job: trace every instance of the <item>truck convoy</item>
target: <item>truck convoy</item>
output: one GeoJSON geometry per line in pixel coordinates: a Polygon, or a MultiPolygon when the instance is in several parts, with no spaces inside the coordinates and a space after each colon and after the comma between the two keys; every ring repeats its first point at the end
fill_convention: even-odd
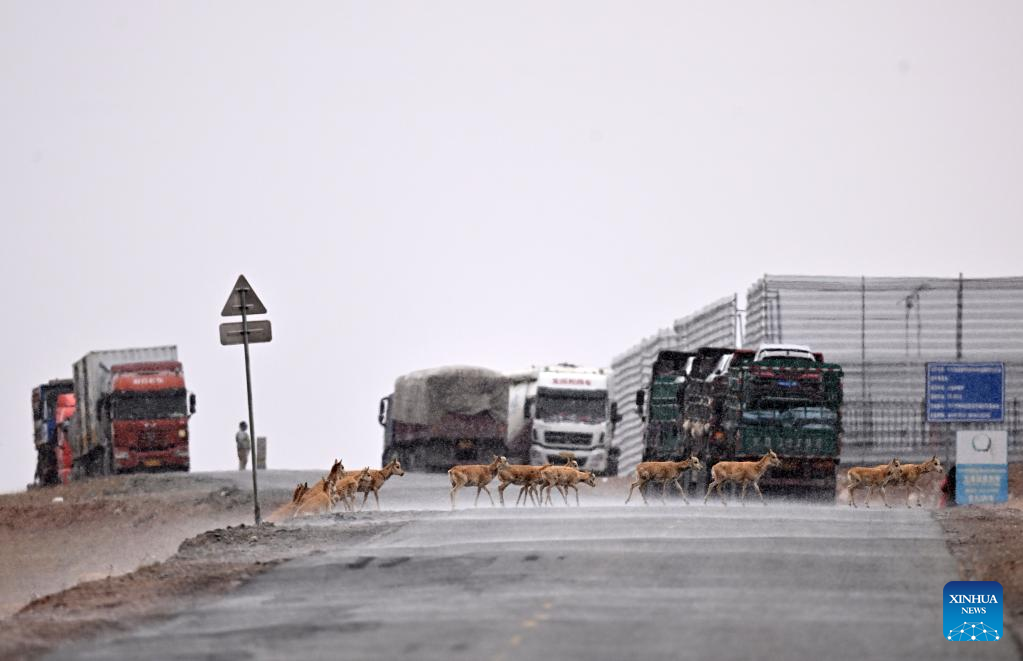
{"type": "MultiPolygon", "coordinates": [[[[721,460],[752,460],[772,449],[783,458],[782,465],[768,472],[761,484],[824,499],[833,499],[841,440],[842,367],[823,362],[823,356],[799,345],[762,345],[755,353],[746,349],[702,348],[693,353],[663,352],[656,360],[649,391],[636,394],[638,412],[644,417],[645,456],[655,459],[698,455],[709,467],[721,460]],[[686,367],[678,369],[684,359],[686,367]]],[[[696,476],[701,487],[705,482],[705,474],[696,476]]]]}
{"type": "Polygon", "coordinates": [[[580,367],[563,363],[510,375],[509,380],[508,442],[509,460],[514,457],[521,462],[536,465],[559,462],[563,453],[572,452],[579,466],[599,474],[616,475],[619,449],[613,443],[615,427],[620,420],[616,402],[610,402],[608,394],[612,373],[609,369],[580,367]]]}
{"type": "Polygon", "coordinates": [[[33,390],[32,400],[37,452],[36,485],[45,485],[80,477],[144,470],[188,470],[190,465],[188,420],[195,411],[195,396],[187,393],[182,367],[175,346],[156,347],[90,352],[72,366],[73,379],[52,381],[33,390]]]}
{"type": "Polygon", "coordinates": [[[450,366],[412,372],[396,379],[393,393],[380,400],[378,420],[384,428],[382,464],[397,456],[406,470],[419,471],[445,471],[457,464],[487,463],[493,455],[506,455],[508,400],[508,379],[501,373],[480,367],[450,366]]]}
{"type": "Polygon", "coordinates": [[[580,465],[603,474],[617,470],[617,450],[612,444],[614,427],[620,417],[608,396],[609,370],[562,364],[507,375],[480,367],[455,366],[421,370],[397,378],[393,393],[380,400],[378,421],[384,428],[383,463],[396,455],[408,471],[444,471],[457,464],[488,463],[492,455],[506,455],[511,463],[560,463],[563,452],[571,451],[580,465]]]}

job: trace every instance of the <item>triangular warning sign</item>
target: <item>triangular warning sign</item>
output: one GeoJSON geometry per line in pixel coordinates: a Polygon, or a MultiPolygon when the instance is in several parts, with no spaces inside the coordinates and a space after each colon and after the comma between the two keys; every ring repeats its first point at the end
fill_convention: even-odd
{"type": "Polygon", "coordinates": [[[222,311],[222,316],[242,316],[242,311],[243,299],[242,294],[244,291],[244,302],[246,315],[265,314],[267,310],[244,276],[240,274],[222,311]]]}

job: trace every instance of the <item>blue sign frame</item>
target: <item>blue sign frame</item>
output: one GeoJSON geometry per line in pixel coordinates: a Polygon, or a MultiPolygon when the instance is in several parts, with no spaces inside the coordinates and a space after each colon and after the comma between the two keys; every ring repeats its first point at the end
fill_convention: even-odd
{"type": "Polygon", "coordinates": [[[1004,363],[998,362],[972,363],[945,363],[929,362],[926,366],[926,415],[928,423],[955,422],[1001,422],[1004,417],[1004,363]]]}

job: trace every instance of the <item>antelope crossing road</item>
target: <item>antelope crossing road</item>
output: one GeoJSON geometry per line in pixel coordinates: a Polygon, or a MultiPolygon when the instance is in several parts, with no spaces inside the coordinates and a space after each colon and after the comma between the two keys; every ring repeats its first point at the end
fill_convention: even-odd
{"type": "MultiPolygon", "coordinates": [[[[351,547],[333,548],[285,563],[219,600],[145,628],[58,651],[53,658],[396,659],[825,659],[1018,659],[1011,636],[994,643],[950,643],[942,637],[942,586],[958,576],[938,526],[924,509],[865,510],[781,502],[724,507],[719,503],[624,505],[621,485],[582,489],[582,508],[491,508],[484,494],[480,508],[471,509],[471,497],[464,493],[459,512],[446,511],[445,476],[409,475],[384,487],[385,512],[361,515],[381,520],[380,534],[351,547]]],[[[348,525],[346,521],[325,517],[294,525],[348,525]]]]}

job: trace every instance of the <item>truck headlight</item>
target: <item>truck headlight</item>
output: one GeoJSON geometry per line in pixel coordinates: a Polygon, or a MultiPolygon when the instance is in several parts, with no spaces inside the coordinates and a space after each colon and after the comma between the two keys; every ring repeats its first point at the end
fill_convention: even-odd
{"type": "Polygon", "coordinates": [[[187,438],[188,434],[187,429],[179,429],[178,432],[178,436],[183,439],[187,438]]]}

